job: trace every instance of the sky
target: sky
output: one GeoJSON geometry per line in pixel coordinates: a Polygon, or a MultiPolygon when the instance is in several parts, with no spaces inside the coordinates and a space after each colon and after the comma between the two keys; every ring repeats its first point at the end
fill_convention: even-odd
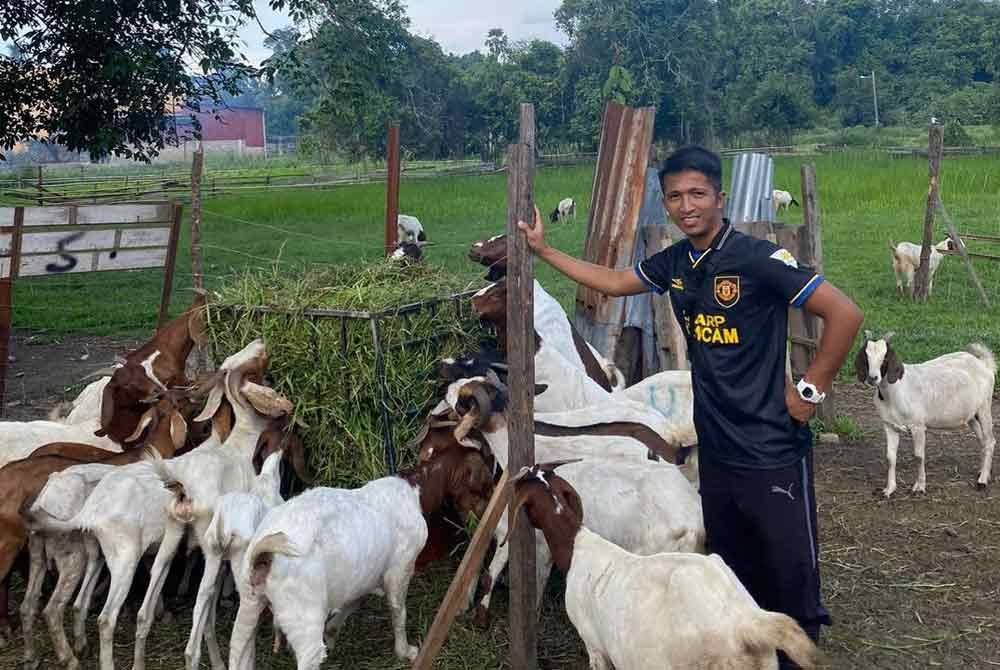
{"type": "MultiPolygon", "coordinates": [[[[483,47],[487,32],[494,27],[503,28],[512,41],[536,38],[549,40],[562,45],[566,44],[566,36],[557,30],[553,15],[561,0],[464,0],[411,0],[407,5],[407,13],[411,20],[410,31],[418,35],[435,39],[446,53],[464,54],[483,47]]],[[[263,45],[265,35],[254,22],[241,31],[245,55],[255,65],[271,54],[263,45]]],[[[269,31],[290,24],[287,16],[273,12],[265,0],[255,0],[255,6],[263,26],[269,31]]]]}

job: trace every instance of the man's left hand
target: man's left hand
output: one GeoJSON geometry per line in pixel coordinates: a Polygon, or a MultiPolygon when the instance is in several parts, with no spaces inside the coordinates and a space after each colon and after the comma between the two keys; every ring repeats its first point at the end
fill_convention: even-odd
{"type": "Polygon", "coordinates": [[[814,414],[816,409],[816,405],[805,401],[800,396],[794,385],[786,383],[785,394],[785,402],[789,413],[794,420],[802,424],[808,423],[814,414]]]}

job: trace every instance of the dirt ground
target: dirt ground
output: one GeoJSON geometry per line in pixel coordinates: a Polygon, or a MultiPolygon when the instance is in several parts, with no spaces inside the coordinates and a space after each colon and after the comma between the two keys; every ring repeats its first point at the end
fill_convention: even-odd
{"type": "MultiPolygon", "coordinates": [[[[974,488],[981,455],[972,431],[930,432],[927,441],[927,495],[910,493],[915,474],[909,439],[901,444],[898,467],[898,489],[890,501],[880,494],[885,484],[884,437],[867,388],[855,383],[837,386],[837,413],[851,417],[861,430],[856,439],[817,445],[815,462],[824,599],[836,625],[823,631],[824,668],[874,668],[894,670],[941,667],[971,669],[1000,667],[1000,498],[996,484],[983,492],[974,488]]],[[[55,403],[74,397],[85,375],[107,364],[137,343],[106,338],[64,338],[57,341],[18,332],[14,352],[16,360],[8,370],[7,419],[43,418],[55,403]]],[[[348,625],[327,667],[404,668],[391,659],[388,625],[380,602],[362,609],[348,625]],[[385,665],[372,657],[372,648],[385,642],[385,665]],[[348,661],[354,647],[364,662],[348,661]]],[[[586,658],[562,611],[551,582],[538,643],[543,667],[553,669],[586,668],[586,658]]],[[[455,567],[444,565],[413,581],[409,633],[419,641],[455,567]]],[[[189,606],[178,624],[154,628],[149,647],[149,668],[183,668],[183,648],[190,619],[189,606]]],[[[507,641],[501,618],[487,634],[474,633],[460,620],[449,644],[497,645],[500,659],[507,641]]],[[[120,662],[131,655],[132,620],[122,617],[116,641],[129,648],[121,650],[120,662]]],[[[20,640],[0,651],[0,669],[17,667],[21,652],[20,640]]],[[[42,668],[57,667],[42,622],[38,621],[42,668]]],[[[447,644],[440,668],[489,667],[468,657],[450,660],[447,644]]],[[[261,667],[294,668],[290,657],[274,658],[261,646],[261,667]]],[[[220,634],[224,649],[233,612],[221,613],[220,634]]],[[[91,615],[92,647],[98,640],[91,615]]],[[[19,587],[13,596],[12,609],[20,602],[19,587]]],[[[1000,402],[994,402],[994,417],[1000,416],[1000,402]]],[[[92,655],[83,667],[95,667],[92,655]]]]}

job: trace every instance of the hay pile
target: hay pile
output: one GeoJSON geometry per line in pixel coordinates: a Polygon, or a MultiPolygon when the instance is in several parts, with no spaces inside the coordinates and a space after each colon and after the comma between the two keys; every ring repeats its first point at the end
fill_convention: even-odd
{"type": "Polygon", "coordinates": [[[384,358],[387,410],[399,467],[414,461],[415,451],[409,446],[424,418],[422,411],[433,398],[437,384],[433,371],[437,359],[477,348],[483,333],[466,298],[460,301],[461,314],[452,301],[440,302],[434,310],[424,308],[401,315],[396,311],[404,305],[445,298],[472,288],[440,268],[422,264],[406,266],[382,260],[370,264],[297,270],[250,270],[223,285],[210,308],[209,331],[214,356],[218,362],[259,336],[265,340],[270,356],[269,375],[271,384],[295,402],[295,420],[308,426],[300,429],[317,485],[354,487],[387,474],[380,407],[381,394],[370,318],[308,318],[306,310],[345,310],[383,313],[377,324],[384,358]],[[272,309],[269,313],[249,309],[262,306],[272,309]]]}

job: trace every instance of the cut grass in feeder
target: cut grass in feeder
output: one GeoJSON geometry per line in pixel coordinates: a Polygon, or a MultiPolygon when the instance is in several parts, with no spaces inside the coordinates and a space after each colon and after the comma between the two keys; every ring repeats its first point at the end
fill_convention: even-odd
{"type": "Polygon", "coordinates": [[[249,270],[221,286],[210,310],[209,332],[213,350],[219,360],[259,337],[268,344],[270,382],[295,403],[295,415],[317,485],[355,487],[415,461],[416,450],[410,445],[438,388],[434,370],[438,359],[475,349],[485,335],[468,303],[468,294],[480,286],[470,286],[441,268],[420,264],[405,266],[384,259],[365,265],[311,267],[298,270],[249,270]]]}

